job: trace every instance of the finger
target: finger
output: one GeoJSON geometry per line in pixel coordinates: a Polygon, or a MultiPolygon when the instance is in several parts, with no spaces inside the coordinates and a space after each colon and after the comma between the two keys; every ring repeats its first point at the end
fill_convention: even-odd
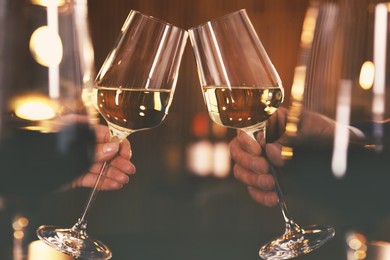
{"type": "Polygon", "coordinates": [[[254,156],[242,150],[237,139],[231,141],[230,146],[230,153],[233,160],[238,164],[243,167],[244,167],[249,170],[253,171],[257,173],[263,173],[268,172],[268,164],[265,158],[264,157],[254,156]]]}
{"type": "MultiPolygon", "coordinates": [[[[111,161],[108,170],[109,172],[110,168],[114,167],[124,173],[128,175],[131,175],[136,173],[136,167],[130,161],[125,159],[121,157],[117,157],[111,161]]],[[[104,162],[104,161],[100,162],[97,162],[92,165],[89,170],[90,173],[97,174],[99,173],[101,169],[104,162]]]]}
{"type": "Polygon", "coordinates": [[[285,163],[284,159],[283,161],[281,150],[282,152],[282,145],[278,143],[271,143],[266,145],[266,149],[268,158],[272,163],[275,166],[280,167],[284,165],[285,163]]]}
{"type": "Polygon", "coordinates": [[[119,155],[128,160],[130,160],[132,156],[131,144],[130,143],[128,140],[128,139],[124,138],[120,144],[119,151],[119,155]]]}
{"type": "Polygon", "coordinates": [[[237,133],[237,138],[239,142],[241,148],[245,151],[253,155],[260,155],[261,153],[261,148],[259,144],[251,137],[246,133],[243,131],[239,130],[237,133]]]}
{"type": "Polygon", "coordinates": [[[273,189],[275,185],[275,181],[272,175],[267,173],[259,173],[261,174],[254,173],[236,164],[233,170],[235,178],[248,186],[252,186],[258,188],[262,190],[268,191],[273,189]]]}
{"type": "Polygon", "coordinates": [[[132,162],[127,159],[118,156],[113,159],[110,164],[110,168],[113,167],[114,167],[123,172],[129,175],[133,174],[136,172],[136,168],[132,162]]]}
{"type": "MultiPolygon", "coordinates": [[[[86,174],[85,176],[81,177],[75,181],[75,186],[78,187],[86,187],[93,188],[96,182],[98,175],[94,174],[86,174]]],[[[122,188],[123,184],[112,179],[103,177],[101,181],[102,182],[100,185],[99,190],[117,190],[122,188]]]]}
{"type": "Polygon", "coordinates": [[[107,171],[106,175],[103,177],[110,179],[119,183],[123,184],[123,185],[128,183],[129,181],[129,175],[126,173],[116,168],[117,167],[110,166],[108,170],[107,171]]]}
{"type": "Polygon", "coordinates": [[[278,203],[278,198],[276,193],[271,191],[262,191],[257,189],[253,187],[248,187],[248,190],[251,197],[257,202],[265,206],[272,207],[276,206],[278,203]]]}
{"type": "Polygon", "coordinates": [[[96,137],[96,139],[98,143],[106,143],[110,142],[111,137],[110,136],[109,128],[107,126],[99,124],[95,125],[94,126],[96,137]]]}
{"type": "Polygon", "coordinates": [[[266,142],[265,133],[264,131],[260,131],[256,136],[256,139],[260,146],[261,150],[262,151],[265,146],[266,142]]]}

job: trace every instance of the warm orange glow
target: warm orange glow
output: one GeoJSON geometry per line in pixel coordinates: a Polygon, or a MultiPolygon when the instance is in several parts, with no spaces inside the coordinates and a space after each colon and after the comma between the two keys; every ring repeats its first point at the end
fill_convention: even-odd
{"type": "Polygon", "coordinates": [[[312,43],[314,36],[314,32],[315,30],[318,13],[318,8],[314,6],[308,9],[304,20],[303,25],[301,36],[301,47],[306,48],[310,47],[312,43]]]}
{"type": "Polygon", "coordinates": [[[14,230],[20,230],[27,227],[29,223],[29,220],[25,217],[19,217],[15,219],[12,225],[14,230]]]}
{"type": "Polygon", "coordinates": [[[365,253],[367,252],[360,250],[358,250],[354,253],[355,259],[359,260],[363,260],[366,259],[367,254],[365,253]]]}
{"type": "Polygon", "coordinates": [[[30,41],[30,51],[32,55],[37,62],[43,66],[48,67],[57,65],[61,62],[63,54],[63,48],[61,39],[59,35],[53,30],[52,30],[47,26],[42,26],[35,30],[31,36],[30,41]]]}
{"type": "Polygon", "coordinates": [[[58,251],[50,247],[43,242],[39,240],[30,243],[28,247],[28,253],[27,260],[70,260],[74,259],[73,257],[69,256],[58,251]]]}
{"type": "Polygon", "coordinates": [[[214,158],[214,149],[213,144],[207,140],[203,140],[192,144],[187,148],[187,159],[188,157],[187,165],[188,169],[193,173],[198,176],[206,176],[210,175],[213,171],[214,165],[213,156],[214,158]]]}
{"type": "Polygon", "coordinates": [[[291,93],[292,97],[293,95],[294,100],[299,101],[303,100],[305,84],[306,74],[306,66],[297,66],[295,69],[293,83],[291,93]]]}
{"type": "Polygon", "coordinates": [[[23,119],[34,121],[38,121],[51,119],[55,117],[56,113],[57,107],[54,101],[53,101],[47,97],[43,96],[35,96],[20,96],[14,99],[11,106],[14,111],[16,116],[23,119]]]}
{"type": "MultiPolygon", "coordinates": [[[[32,0],[31,2],[36,5],[45,6],[45,7],[48,6],[48,2],[50,1],[54,1],[52,0],[32,0]]],[[[60,6],[61,6],[65,5],[66,1],[64,0],[57,0],[57,4],[55,5],[60,6]]]]}
{"type": "Polygon", "coordinates": [[[282,148],[281,154],[283,159],[286,160],[292,159],[294,152],[292,147],[284,146],[282,148]]]}
{"type": "Polygon", "coordinates": [[[359,233],[354,232],[347,235],[346,239],[348,255],[352,255],[353,259],[360,260],[366,259],[367,253],[367,240],[365,236],[359,233]]]}
{"type": "Polygon", "coordinates": [[[286,125],[285,130],[292,135],[296,135],[296,134],[298,130],[297,124],[294,122],[295,123],[291,122],[288,122],[286,125]]]}
{"type": "Polygon", "coordinates": [[[359,83],[362,89],[363,89],[367,90],[372,88],[374,82],[375,74],[375,67],[372,61],[367,61],[363,63],[360,73],[359,79],[359,83]]]}
{"type": "Polygon", "coordinates": [[[361,240],[357,238],[352,238],[352,239],[348,241],[348,246],[352,249],[356,250],[360,249],[360,248],[362,245],[363,244],[361,240]]]}
{"type": "Polygon", "coordinates": [[[228,130],[227,129],[227,128],[215,123],[211,123],[213,124],[211,126],[213,135],[218,138],[224,138],[226,135],[228,130]]]}
{"type": "Polygon", "coordinates": [[[13,235],[15,239],[22,239],[24,236],[24,232],[20,230],[18,230],[14,232],[13,235]]]}
{"type": "Polygon", "coordinates": [[[213,175],[218,178],[224,178],[228,176],[230,172],[230,155],[229,144],[225,142],[220,142],[215,144],[214,145],[214,156],[213,158],[214,160],[213,175]]]}

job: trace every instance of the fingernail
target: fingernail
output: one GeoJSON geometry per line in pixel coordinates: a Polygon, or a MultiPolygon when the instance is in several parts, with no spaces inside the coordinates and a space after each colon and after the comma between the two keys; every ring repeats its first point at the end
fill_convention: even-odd
{"type": "Polygon", "coordinates": [[[112,143],[106,143],[103,147],[103,153],[109,153],[113,151],[118,151],[119,149],[119,143],[114,142],[112,143]]]}

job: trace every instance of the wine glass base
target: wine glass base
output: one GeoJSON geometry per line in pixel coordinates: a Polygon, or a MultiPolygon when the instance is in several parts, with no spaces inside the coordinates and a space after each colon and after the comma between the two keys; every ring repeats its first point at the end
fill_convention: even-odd
{"type": "Polygon", "coordinates": [[[76,258],[99,259],[110,259],[112,256],[110,249],[100,241],[88,236],[85,232],[81,232],[77,230],[71,229],[64,229],[51,226],[42,226],[37,229],[37,237],[45,243],[55,249],[61,252],[76,258]]]}
{"type": "Polygon", "coordinates": [[[263,259],[269,260],[272,259],[289,259],[297,257],[301,255],[309,253],[314,250],[318,248],[324,244],[332,238],[334,237],[335,231],[331,226],[325,226],[314,225],[307,227],[301,228],[301,232],[296,232],[286,233],[272,241],[262,246],[259,252],[259,256],[263,259]]]}

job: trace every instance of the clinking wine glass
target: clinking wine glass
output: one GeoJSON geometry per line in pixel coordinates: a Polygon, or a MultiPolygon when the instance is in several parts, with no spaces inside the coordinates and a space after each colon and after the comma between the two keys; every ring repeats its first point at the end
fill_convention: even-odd
{"type": "MultiPolygon", "coordinates": [[[[284,92],[281,81],[276,71],[258,37],[244,9],[226,15],[189,30],[189,34],[197,65],[201,87],[206,105],[211,119],[222,126],[243,130],[253,138],[255,133],[262,132],[265,136],[266,126],[266,121],[277,109],[283,100],[284,92]]],[[[290,216],[285,203],[282,191],[278,182],[276,169],[270,165],[270,169],[275,178],[275,188],[286,226],[285,233],[261,247],[259,254],[262,259],[288,259],[308,253],[322,245],[334,236],[334,231],[333,227],[316,225],[307,227],[299,227],[290,216]]]]}
{"type": "MultiPolygon", "coordinates": [[[[176,84],[181,60],[188,34],[185,30],[164,22],[153,17],[145,15],[132,9],[125,21],[116,44],[102,66],[97,76],[92,96],[94,104],[108,124],[112,140],[122,140],[134,132],[154,128],[161,124],[168,112],[173,96],[176,84]]],[[[60,251],[73,256],[91,259],[108,259],[112,257],[112,253],[108,247],[98,240],[88,236],[86,232],[88,212],[98,192],[98,188],[111,162],[107,161],[102,167],[95,185],[91,193],[81,216],[72,228],[66,229],[49,226],[41,226],[37,231],[38,237],[46,243],[60,251]]]]}

